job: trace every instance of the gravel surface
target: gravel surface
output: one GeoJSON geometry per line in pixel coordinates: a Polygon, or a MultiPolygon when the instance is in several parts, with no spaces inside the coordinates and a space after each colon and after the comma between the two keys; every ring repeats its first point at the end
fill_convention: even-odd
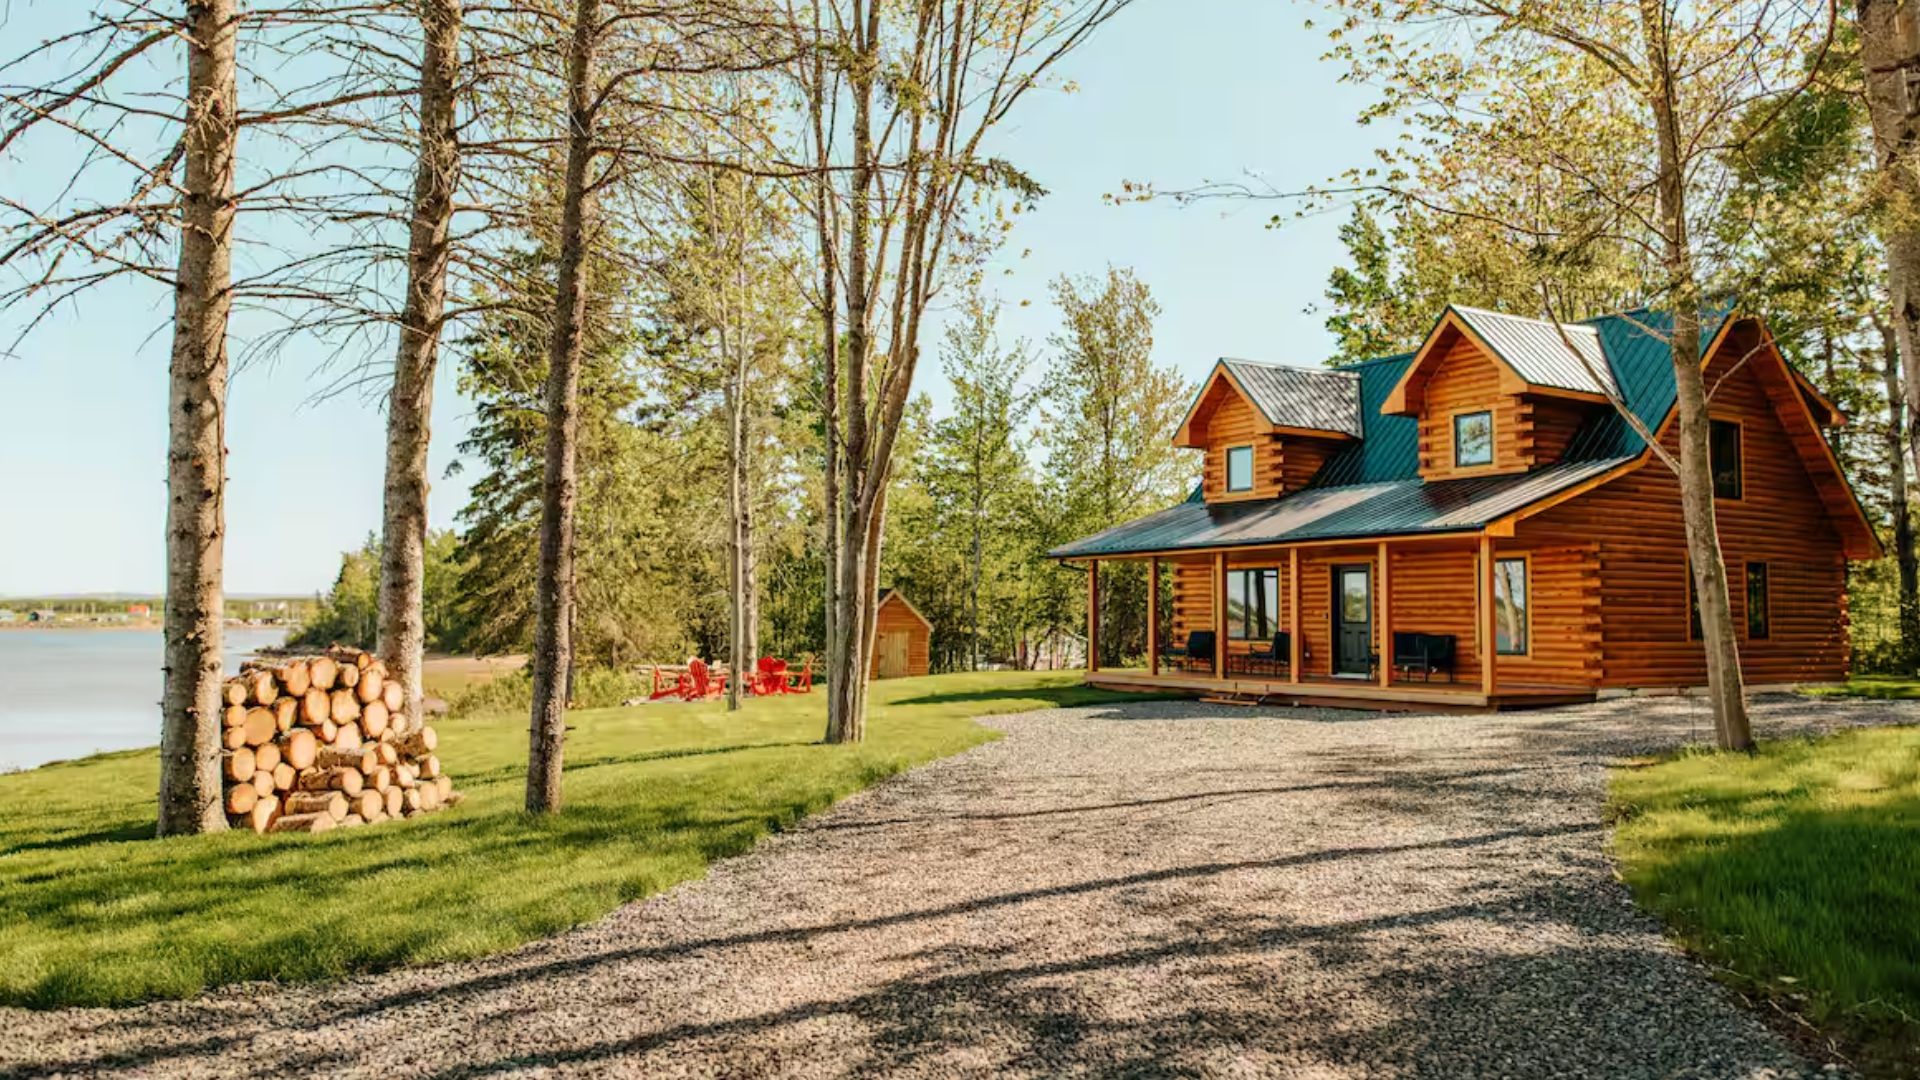
{"type": "MultiPolygon", "coordinates": [[[[1606,760],[1710,734],[1699,702],[1652,698],[1513,715],[1388,717],[1335,711],[1241,709],[1163,702],[1033,713],[990,721],[1009,737],[881,785],[689,883],[573,932],[491,960],[403,971],[317,988],[241,987],[185,1003],[53,1013],[0,1010],[0,1074],[469,1076],[560,1072],[649,1076],[892,1075],[1615,1077],[1782,1077],[1818,1074],[1668,945],[1611,874],[1601,813],[1606,760]]],[[[1762,733],[1920,718],[1908,705],[1760,700],[1755,723],[1762,733]]]]}

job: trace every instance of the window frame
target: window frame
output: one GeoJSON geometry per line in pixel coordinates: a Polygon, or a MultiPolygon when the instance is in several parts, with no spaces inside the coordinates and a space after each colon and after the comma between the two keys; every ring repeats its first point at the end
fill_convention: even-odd
{"type": "Polygon", "coordinates": [[[1253,444],[1228,445],[1224,450],[1223,463],[1223,490],[1229,494],[1241,494],[1253,491],[1256,485],[1255,476],[1255,456],[1253,444]],[[1234,455],[1241,451],[1245,451],[1247,476],[1245,485],[1236,487],[1233,482],[1233,470],[1234,455]]]}
{"type": "Polygon", "coordinates": [[[1495,607],[1495,631],[1490,645],[1496,657],[1530,658],[1533,638],[1532,626],[1531,552],[1523,552],[1507,555],[1495,555],[1493,559],[1495,584],[1493,595],[1495,607]],[[1519,650],[1501,649],[1498,643],[1499,632],[1498,607],[1501,585],[1503,581],[1499,571],[1500,563],[1517,562],[1522,564],[1521,587],[1523,593],[1522,628],[1524,648],[1519,650]]]}
{"type": "Polygon", "coordinates": [[[1454,412],[1451,417],[1451,431],[1453,467],[1457,469],[1482,468],[1493,466],[1496,462],[1496,430],[1493,410],[1485,408],[1454,412]],[[1460,437],[1461,424],[1462,420],[1471,420],[1479,417],[1485,417],[1487,430],[1486,449],[1486,460],[1469,462],[1462,459],[1462,441],[1460,437]]]}
{"type": "Polygon", "coordinates": [[[1744,565],[1743,592],[1746,608],[1744,621],[1747,641],[1771,641],[1771,576],[1769,563],[1765,560],[1748,560],[1744,565]],[[1757,635],[1755,631],[1755,609],[1753,585],[1756,567],[1759,571],[1758,577],[1762,585],[1759,609],[1762,617],[1757,635]]]}
{"type": "Polygon", "coordinates": [[[1714,497],[1717,501],[1738,502],[1744,500],[1744,423],[1737,419],[1709,416],[1709,470],[1712,481],[1714,497]],[[1728,427],[1733,428],[1734,463],[1733,494],[1725,494],[1720,490],[1719,471],[1714,464],[1712,451],[1715,443],[1715,432],[1728,427]]]}
{"type": "Polygon", "coordinates": [[[1225,587],[1227,641],[1268,642],[1283,629],[1280,608],[1282,601],[1279,585],[1279,570],[1277,565],[1231,567],[1227,570],[1225,587]],[[1250,633],[1254,606],[1248,603],[1249,587],[1259,590],[1263,600],[1267,594],[1259,585],[1263,577],[1272,581],[1273,607],[1264,613],[1267,629],[1266,635],[1254,635],[1250,633]],[[1236,619],[1232,610],[1235,583],[1240,585],[1240,616],[1236,619]]]}

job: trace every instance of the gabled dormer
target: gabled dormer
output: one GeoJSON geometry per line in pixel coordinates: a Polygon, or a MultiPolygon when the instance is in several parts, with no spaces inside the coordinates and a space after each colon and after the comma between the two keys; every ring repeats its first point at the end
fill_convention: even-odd
{"type": "Polygon", "coordinates": [[[1204,451],[1203,498],[1210,503],[1274,498],[1307,486],[1330,455],[1361,436],[1358,378],[1353,374],[1227,359],[1217,362],[1176,434],[1175,445],[1204,451]]]}
{"type": "Polygon", "coordinates": [[[1609,408],[1612,373],[1595,328],[1580,323],[1555,327],[1551,322],[1464,307],[1448,307],[1382,405],[1383,414],[1410,416],[1418,421],[1419,468],[1422,479],[1440,480],[1518,472],[1559,460],[1573,436],[1595,411],[1609,408]]]}

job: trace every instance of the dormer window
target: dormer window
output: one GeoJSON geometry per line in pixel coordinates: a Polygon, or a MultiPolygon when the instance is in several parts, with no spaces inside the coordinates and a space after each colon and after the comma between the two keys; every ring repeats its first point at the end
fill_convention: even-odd
{"type": "Polygon", "coordinates": [[[1453,420],[1454,462],[1456,467],[1492,465],[1494,443],[1492,414],[1488,410],[1469,413],[1456,414],[1453,420]]]}
{"type": "Polygon", "coordinates": [[[1242,492],[1251,491],[1253,487],[1253,447],[1249,445],[1229,447],[1226,452],[1226,491],[1231,492],[1242,492]]]}

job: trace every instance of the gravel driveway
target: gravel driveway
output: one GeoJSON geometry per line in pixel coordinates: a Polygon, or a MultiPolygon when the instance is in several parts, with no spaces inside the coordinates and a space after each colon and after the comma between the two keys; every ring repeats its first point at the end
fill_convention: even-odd
{"type": "MultiPolygon", "coordinates": [[[[846,1075],[1768,1077],[1817,1074],[1667,944],[1611,875],[1601,811],[1606,759],[1710,733],[1700,704],[1667,698],[1496,716],[1399,717],[1158,702],[1035,713],[990,721],[1009,737],[886,783],[680,887],[579,930],[493,960],[406,971],[320,988],[243,987],[197,1000],[124,1011],[0,1012],[0,1074],[471,1076],[551,1072],[668,1076],[846,1075]]],[[[1761,700],[1755,718],[1762,732],[1920,718],[1905,706],[1761,700]]]]}

